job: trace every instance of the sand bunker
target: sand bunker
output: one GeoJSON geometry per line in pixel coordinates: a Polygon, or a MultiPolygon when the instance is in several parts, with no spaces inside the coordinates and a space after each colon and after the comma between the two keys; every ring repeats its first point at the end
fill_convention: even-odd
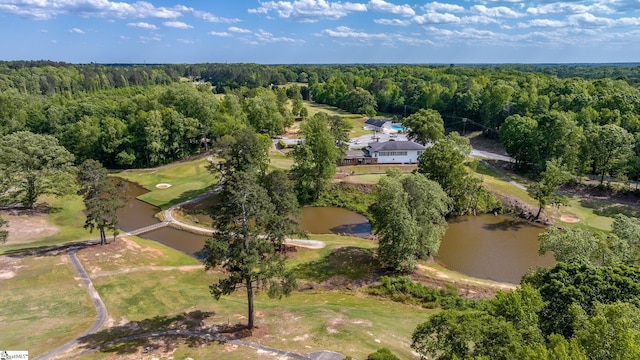
{"type": "Polygon", "coordinates": [[[579,222],[579,218],[572,214],[562,214],[560,220],[567,223],[575,223],[579,222]]]}
{"type": "Polygon", "coordinates": [[[166,183],[160,183],[155,186],[155,187],[159,189],[165,189],[170,187],[173,185],[166,183]]]}

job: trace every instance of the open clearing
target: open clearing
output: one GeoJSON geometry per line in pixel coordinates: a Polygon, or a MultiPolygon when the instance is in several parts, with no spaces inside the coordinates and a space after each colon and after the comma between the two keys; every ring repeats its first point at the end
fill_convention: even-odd
{"type": "Polygon", "coordinates": [[[6,229],[9,233],[6,245],[22,244],[31,242],[35,239],[47,237],[56,234],[59,230],[59,228],[49,223],[48,215],[44,214],[30,215],[11,215],[6,212],[2,212],[0,215],[4,220],[8,221],[8,226],[6,229]]]}

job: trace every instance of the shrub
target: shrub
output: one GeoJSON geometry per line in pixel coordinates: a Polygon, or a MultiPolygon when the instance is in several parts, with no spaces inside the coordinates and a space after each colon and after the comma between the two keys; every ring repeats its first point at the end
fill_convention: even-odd
{"type": "Polygon", "coordinates": [[[387,297],[393,301],[409,304],[419,305],[425,308],[432,309],[439,307],[445,309],[455,309],[482,308],[485,304],[481,301],[467,299],[458,295],[458,290],[454,285],[448,284],[444,289],[439,289],[428,287],[414,281],[408,276],[403,276],[393,277],[383,276],[380,278],[381,284],[378,286],[369,288],[368,292],[373,295],[382,296],[387,297]]]}
{"type": "Polygon", "coordinates": [[[375,352],[371,354],[368,355],[367,360],[400,360],[400,358],[393,354],[389,349],[385,348],[380,348],[375,352]]]}

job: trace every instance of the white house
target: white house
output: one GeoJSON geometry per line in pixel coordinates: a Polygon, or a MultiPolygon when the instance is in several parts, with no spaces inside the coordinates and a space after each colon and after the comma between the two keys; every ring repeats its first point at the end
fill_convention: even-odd
{"type": "Polygon", "coordinates": [[[419,144],[412,141],[390,141],[386,142],[373,142],[368,144],[367,150],[370,157],[376,158],[378,164],[392,163],[399,164],[410,164],[418,162],[418,156],[424,152],[425,146],[419,144]]]}
{"type": "Polygon", "coordinates": [[[364,130],[374,131],[388,133],[392,131],[393,130],[392,126],[392,122],[391,120],[381,119],[383,120],[370,118],[364,122],[364,130]]]}

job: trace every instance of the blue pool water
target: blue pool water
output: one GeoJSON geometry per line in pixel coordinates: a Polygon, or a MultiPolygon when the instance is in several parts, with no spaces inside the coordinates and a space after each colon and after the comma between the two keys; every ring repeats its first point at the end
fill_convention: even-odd
{"type": "Polygon", "coordinates": [[[403,126],[397,125],[392,125],[392,129],[396,131],[405,131],[405,128],[403,126]]]}

